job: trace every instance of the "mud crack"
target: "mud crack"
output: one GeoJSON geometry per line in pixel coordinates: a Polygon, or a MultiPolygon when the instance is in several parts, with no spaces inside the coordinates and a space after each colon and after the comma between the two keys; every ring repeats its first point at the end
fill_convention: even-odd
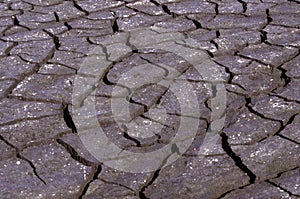
{"type": "Polygon", "coordinates": [[[91,183],[97,179],[98,179],[98,175],[101,173],[102,169],[102,164],[99,165],[94,168],[94,173],[92,177],[84,186],[81,192],[78,197],[78,199],[82,199],[85,194],[86,194],[89,187],[91,183]]]}
{"type": "Polygon", "coordinates": [[[74,123],[71,115],[68,108],[68,104],[65,104],[63,101],[62,105],[63,109],[63,117],[66,124],[72,131],[72,133],[77,133],[77,129],[74,123]]]}
{"type": "Polygon", "coordinates": [[[57,140],[56,138],[57,143],[58,143],[65,148],[74,160],[86,166],[95,166],[95,163],[91,162],[92,161],[87,160],[79,155],[75,149],[70,145],[62,140],[58,138],[57,140]]]}
{"type": "Polygon", "coordinates": [[[84,13],[85,13],[86,16],[89,15],[89,12],[85,10],[79,5],[78,5],[76,1],[73,1],[73,4],[75,8],[84,13]]]}
{"type": "Polygon", "coordinates": [[[235,165],[239,167],[249,178],[249,183],[252,184],[255,182],[256,176],[242,161],[240,157],[235,154],[231,148],[228,141],[228,136],[223,132],[219,135],[221,135],[222,141],[222,147],[223,149],[227,154],[235,163],[235,165]]]}
{"type": "Polygon", "coordinates": [[[39,175],[36,170],[36,168],[32,162],[28,159],[20,154],[20,152],[19,148],[18,148],[5,139],[4,138],[4,137],[0,135],[0,140],[1,140],[6,144],[16,150],[17,154],[16,153],[16,157],[27,162],[30,166],[32,169],[35,176],[44,184],[46,184],[46,183],[39,175]]]}

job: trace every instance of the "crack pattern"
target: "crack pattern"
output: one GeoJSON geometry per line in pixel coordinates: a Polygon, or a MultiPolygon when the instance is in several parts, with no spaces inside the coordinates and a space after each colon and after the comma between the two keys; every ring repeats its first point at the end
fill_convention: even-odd
{"type": "Polygon", "coordinates": [[[20,150],[16,147],[10,143],[6,140],[0,135],[0,140],[4,141],[7,145],[15,149],[17,153],[16,156],[18,158],[25,161],[29,164],[33,171],[35,176],[44,184],[46,184],[46,183],[39,175],[36,170],[36,168],[32,162],[28,159],[22,155],[20,154],[20,150]]]}
{"type": "MultiPolygon", "coordinates": [[[[0,68],[0,101],[1,105],[0,146],[4,154],[0,156],[0,161],[18,159],[26,163],[45,190],[67,198],[86,198],[97,189],[102,193],[117,198],[122,198],[133,195],[140,198],[226,198],[252,190],[250,197],[255,197],[255,193],[261,191],[259,186],[278,188],[285,196],[296,197],[292,185],[283,186],[275,181],[283,174],[299,167],[292,162],[275,162],[267,166],[278,173],[259,173],[258,157],[252,154],[251,171],[246,149],[255,145],[270,147],[269,143],[279,143],[277,148],[273,149],[275,155],[283,153],[285,148],[290,147],[291,153],[286,155],[292,160],[299,152],[292,146],[299,146],[300,142],[296,134],[299,127],[300,102],[299,97],[299,46],[298,36],[299,0],[269,1],[253,1],[237,0],[230,3],[213,0],[202,2],[198,1],[126,0],[107,1],[97,0],[92,2],[86,1],[67,0],[43,1],[22,0],[20,1],[0,1],[0,60],[2,64],[0,68]],[[107,129],[113,141],[120,138],[123,149],[156,150],[162,145],[168,143],[180,122],[175,118],[185,117],[201,120],[204,124],[199,126],[199,131],[190,149],[183,154],[184,162],[180,160],[165,168],[163,167],[170,156],[163,160],[159,168],[142,181],[138,182],[130,177],[119,183],[115,178],[121,178],[124,174],[113,173],[106,179],[99,178],[102,168],[102,163],[92,161],[84,155],[78,155],[84,146],[73,140],[79,139],[77,129],[69,109],[71,92],[75,76],[80,69],[80,65],[89,55],[90,49],[96,46],[101,47],[107,61],[113,61],[101,79],[98,98],[109,99],[114,87],[124,88],[127,93],[125,97],[129,104],[138,108],[130,110],[133,116],[129,122],[147,125],[152,124],[164,129],[163,133],[153,133],[151,137],[144,140],[130,134],[126,125],[120,125],[117,130],[109,122],[105,122],[110,112],[109,105],[104,102],[98,111],[104,114],[98,117],[107,129]],[[132,51],[116,61],[111,60],[113,51],[104,44],[109,37],[115,37],[138,27],[161,27],[180,32],[187,38],[193,38],[196,48],[176,40],[175,43],[184,47],[206,51],[213,62],[226,78],[217,83],[223,83],[227,92],[227,109],[222,116],[226,115],[224,128],[232,128],[233,134],[223,130],[214,149],[209,151],[203,156],[199,148],[206,132],[211,131],[212,122],[207,115],[212,112],[211,99],[217,96],[217,84],[213,85],[210,94],[203,88],[207,82],[198,77],[192,66],[186,66],[184,61],[154,49],[139,49],[133,45],[135,39],[130,33],[126,38],[126,47],[132,51]],[[193,84],[201,104],[204,115],[197,117],[182,114],[170,95],[169,88],[162,89],[148,84],[149,90],[142,88],[134,91],[112,79],[125,73],[136,65],[146,64],[159,68],[165,81],[172,73],[169,67],[179,68],[180,76],[176,77],[176,81],[184,82],[181,77],[186,77],[188,83],[193,84]],[[153,118],[150,113],[152,108],[161,106],[167,109],[167,124],[159,118],[153,118]],[[40,146],[50,149],[53,143],[61,147],[62,153],[57,155],[55,151],[32,152],[30,150],[40,146]],[[58,162],[46,159],[52,155],[56,157],[64,157],[63,152],[72,157],[65,163],[63,158],[58,162]],[[193,186],[192,178],[205,185],[199,190],[193,186]],[[68,177],[67,172],[72,172],[72,180],[58,179],[54,176],[68,177]],[[246,144],[234,142],[239,139],[248,140],[246,144]],[[206,175],[217,173],[222,179],[206,175]],[[95,186],[101,180],[105,188],[95,186]],[[43,164],[49,171],[39,171],[43,164]],[[52,183],[61,188],[51,189],[52,183]],[[245,131],[249,126],[253,128],[252,132],[245,131]],[[115,67],[124,62],[124,68],[115,67]],[[44,106],[31,107],[33,103],[44,106]],[[42,153],[46,153],[44,159],[40,158],[42,153]],[[65,187],[73,187],[71,192],[65,187]],[[73,161],[77,167],[69,163],[73,161]],[[263,122],[258,124],[255,120],[263,122]]],[[[0,190],[6,190],[8,186],[19,197],[31,198],[36,197],[50,198],[54,196],[47,192],[38,192],[41,187],[33,186],[26,178],[14,179],[16,186],[12,187],[5,177],[9,174],[1,171],[13,166],[13,162],[0,168],[2,184],[0,190]],[[25,193],[23,184],[28,184],[29,193],[25,193]]],[[[171,152],[180,155],[179,146],[172,145],[171,152]]],[[[270,192],[266,198],[273,197],[270,192]]]]}

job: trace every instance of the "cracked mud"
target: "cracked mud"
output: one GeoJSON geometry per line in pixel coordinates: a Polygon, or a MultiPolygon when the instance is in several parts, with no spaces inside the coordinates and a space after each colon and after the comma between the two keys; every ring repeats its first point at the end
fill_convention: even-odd
{"type": "MultiPolygon", "coordinates": [[[[197,199],[216,198],[300,198],[300,193],[300,146],[300,22],[300,3],[296,0],[231,0],[227,1],[211,0],[75,0],[0,0],[0,147],[2,152],[0,156],[0,198],[129,198],[193,198],[197,199]],[[154,151],[169,143],[176,133],[182,116],[192,118],[200,124],[192,145],[178,160],[165,167],[159,166],[154,172],[130,173],[116,170],[105,165],[90,154],[80,140],[77,127],[72,118],[72,95],[75,78],[83,61],[91,55],[90,50],[96,47],[101,48],[108,59],[112,58],[110,52],[117,48],[127,52],[125,56],[113,62],[100,80],[95,94],[97,118],[110,141],[124,150],[140,153],[154,151]],[[210,57],[211,63],[207,63],[208,71],[211,65],[217,66],[218,80],[225,84],[227,99],[225,124],[216,141],[206,150],[199,150],[211,124],[212,100],[218,91],[217,86],[207,89],[207,79],[199,74],[190,63],[173,53],[155,49],[139,49],[131,42],[135,38],[128,36],[126,46],[119,43],[109,43],[109,37],[138,28],[147,28],[152,26],[179,32],[195,41],[195,45],[210,57]],[[153,82],[134,91],[119,82],[122,75],[141,65],[155,68],[150,74],[160,80],[173,74],[173,68],[181,73],[173,81],[182,84],[189,82],[194,88],[202,115],[197,118],[190,115],[182,115],[180,106],[175,95],[167,88],[153,82]],[[119,91],[117,98],[125,97],[129,103],[131,121],[144,126],[151,124],[159,131],[146,138],[138,137],[140,129],[129,125],[118,126],[111,114],[112,90],[117,87],[119,91]],[[163,121],[152,116],[149,109],[154,106],[165,107],[167,119],[163,121]]],[[[172,153],[180,153],[176,145],[172,145],[172,153]]],[[[143,43],[154,42],[144,37],[143,43]]],[[[177,42],[183,46],[188,44],[177,42]]]]}

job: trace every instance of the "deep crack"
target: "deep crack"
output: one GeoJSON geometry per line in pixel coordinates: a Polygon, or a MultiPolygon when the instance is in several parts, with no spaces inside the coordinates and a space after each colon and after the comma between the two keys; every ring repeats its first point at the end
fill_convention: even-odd
{"type": "Polygon", "coordinates": [[[118,18],[114,12],[113,13],[113,14],[115,17],[112,23],[113,34],[114,33],[119,32],[119,27],[117,22],[118,18]]]}
{"type": "Polygon", "coordinates": [[[57,140],[56,138],[57,143],[58,143],[65,148],[74,160],[86,166],[93,166],[96,164],[92,162],[88,160],[87,160],[79,155],[73,147],[67,143],[62,140],[58,138],[57,140]]]}
{"type": "Polygon", "coordinates": [[[8,141],[1,135],[0,136],[0,140],[1,140],[7,145],[16,150],[16,157],[27,162],[30,166],[32,169],[35,176],[44,184],[46,184],[46,183],[39,175],[36,170],[36,168],[32,162],[28,159],[21,155],[20,152],[19,148],[15,146],[8,141]]]}
{"type": "Polygon", "coordinates": [[[220,36],[220,31],[218,30],[216,30],[216,38],[219,38],[220,36]]]}
{"type": "Polygon", "coordinates": [[[89,187],[91,183],[97,179],[99,174],[101,173],[102,169],[102,164],[99,165],[94,168],[95,170],[94,175],[93,173],[92,179],[91,179],[86,183],[81,192],[79,196],[78,195],[78,199],[82,199],[85,194],[86,194],[89,187]]]}
{"type": "Polygon", "coordinates": [[[160,5],[157,1],[154,0],[150,0],[150,2],[157,6],[161,6],[160,5]]]}
{"type": "Polygon", "coordinates": [[[130,43],[131,35],[129,31],[126,43],[127,46],[132,49],[132,53],[138,53],[138,48],[132,44],[130,43]]]}
{"type": "Polygon", "coordinates": [[[169,9],[166,5],[162,5],[162,7],[163,11],[169,15],[172,15],[171,11],[169,9]]]}
{"type": "Polygon", "coordinates": [[[55,15],[56,22],[59,22],[60,20],[58,15],[57,12],[54,12],[54,17],[55,15]]]}
{"type": "MultiPolygon", "coordinates": [[[[235,73],[231,72],[229,67],[226,66],[214,60],[212,61],[224,68],[226,73],[229,74],[229,79],[227,80],[228,84],[233,84],[232,82],[233,79],[235,75],[235,73]]],[[[244,90],[245,90],[243,87],[237,84],[234,84],[235,85],[236,85],[240,87],[244,90]]]]}
{"type": "Polygon", "coordinates": [[[228,136],[223,132],[219,135],[221,135],[222,141],[222,147],[223,149],[227,154],[235,163],[235,165],[239,167],[243,172],[245,172],[249,178],[249,183],[252,184],[255,182],[256,176],[242,161],[240,157],[235,154],[231,148],[229,143],[228,140],[228,136]]]}
{"type": "Polygon", "coordinates": [[[196,29],[198,29],[202,28],[202,26],[200,22],[196,20],[192,20],[192,21],[196,27],[196,29]]]}
{"type": "Polygon", "coordinates": [[[56,50],[58,50],[61,45],[58,37],[50,32],[44,29],[42,30],[49,35],[51,37],[52,37],[55,47],[56,50]]]}
{"type": "Polygon", "coordinates": [[[292,2],[299,4],[300,4],[300,1],[296,0],[286,0],[292,2]]]}
{"type": "Polygon", "coordinates": [[[267,32],[263,30],[262,30],[260,34],[261,42],[262,43],[270,44],[268,43],[267,42],[267,32]]]}
{"type": "Polygon", "coordinates": [[[145,193],[144,193],[147,187],[148,187],[153,184],[153,183],[158,177],[161,170],[162,169],[159,169],[155,171],[152,176],[150,180],[150,181],[147,182],[141,189],[138,194],[140,198],[141,199],[148,199],[150,198],[146,197],[145,193]]]}
{"type": "Polygon", "coordinates": [[[214,40],[210,40],[210,43],[214,45],[218,51],[219,47],[218,45],[214,40]]]}
{"type": "Polygon", "coordinates": [[[174,143],[171,148],[171,153],[163,160],[161,164],[158,168],[152,175],[149,179],[149,181],[144,184],[138,192],[138,197],[139,195],[140,199],[148,199],[150,198],[146,197],[145,193],[144,193],[147,188],[151,185],[152,185],[154,181],[158,178],[159,174],[163,167],[167,162],[170,156],[175,153],[180,154],[179,150],[176,144],[174,143]]]}
{"type": "Polygon", "coordinates": [[[63,110],[63,117],[66,124],[72,131],[72,133],[77,133],[77,129],[74,123],[71,115],[68,108],[69,104],[67,104],[63,102],[62,104],[63,110]]]}
{"type": "Polygon", "coordinates": [[[114,33],[119,32],[119,28],[117,23],[117,19],[115,19],[112,26],[113,32],[114,33]]]}
{"type": "Polygon", "coordinates": [[[285,81],[284,82],[283,88],[284,87],[285,87],[291,82],[291,78],[285,73],[289,72],[285,69],[281,67],[283,66],[280,66],[276,68],[279,69],[281,71],[281,75],[280,76],[281,80],[285,81]]]}
{"type": "Polygon", "coordinates": [[[23,156],[19,154],[18,152],[17,157],[27,162],[31,167],[32,168],[35,175],[43,184],[46,184],[46,182],[41,178],[37,172],[35,167],[33,163],[29,160],[23,156]]]}
{"type": "Polygon", "coordinates": [[[64,22],[64,26],[66,26],[68,30],[71,30],[73,28],[67,23],[69,22],[64,22]]]}
{"type": "Polygon", "coordinates": [[[216,15],[220,14],[219,13],[219,7],[218,3],[217,3],[213,1],[211,1],[209,0],[208,2],[214,5],[215,16],[214,17],[215,19],[216,15]]]}
{"type": "Polygon", "coordinates": [[[13,23],[15,26],[19,26],[20,25],[19,21],[16,16],[13,16],[12,19],[13,19],[13,23]]]}
{"type": "Polygon", "coordinates": [[[276,135],[278,136],[293,143],[300,145],[300,142],[298,142],[281,134],[276,135]]]}
{"type": "Polygon", "coordinates": [[[283,126],[283,121],[274,119],[272,118],[267,117],[264,115],[254,110],[252,106],[251,105],[251,98],[249,97],[245,97],[246,103],[245,105],[248,110],[252,113],[264,119],[273,121],[280,122],[281,126],[283,126]]]}
{"type": "Polygon", "coordinates": [[[264,43],[268,45],[272,45],[267,41],[267,32],[264,30],[267,26],[268,25],[272,22],[272,19],[269,13],[269,9],[266,9],[267,23],[268,24],[265,24],[262,28],[260,32],[261,43],[264,43]]]}
{"type": "Polygon", "coordinates": [[[128,131],[127,127],[124,125],[122,125],[123,133],[123,137],[134,142],[136,145],[136,147],[141,147],[141,144],[139,140],[135,138],[130,136],[127,131],[128,131]]]}
{"type": "MultiPolygon", "coordinates": [[[[34,65],[27,68],[26,71],[22,68],[17,70],[18,75],[13,74],[11,77],[5,75],[2,82],[6,87],[1,92],[1,98],[5,98],[5,100],[19,100],[25,102],[25,101],[46,102],[59,104],[61,102],[51,98],[46,100],[41,97],[40,93],[33,97],[28,97],[26,94],[28,87],[24,89],[25,95],[22,90],[20,95],[11,95],[15,88],[19,88],[29,76],[34,75],[39,72],[40,68],[44,70],[42,75],[53,75],[60,78],[62,75],[55,72],[44,72],[45,70],[44,65],[49,64],[58,65],[66,67],[70,69],[64,68],[61,72],[73,73],[74,71],[68,70],[71,69],[77,71],[77,69],[72,68],[69,64],[67,58],[63,63],[59,63],[58,59],[64,59],[64,55],[61,52],[65,53],[67,50],[60,51],[57,53],[62,44],[59,39],[64,37],[65,38],[71,37],[82,32],[84,34],[89,36],[84,36],[87,42],[80,44],[78,48],[70,50],[71,53],[83,54],[82,49],[88,48],[93,45],[97,45],[101,46],[101,42],[104,37],[100,32],[98,36],[97,33],[92,27],[90,31],[90,24],[86,24],[83,20],[87,20],[96,27],[99,28],[99,23],[100,19],[106,22],[111,22],[111,24],[104,27],[104,31],[116,33],[121,32],[119,25],[121,25],[121,21],[132,16],[133,21],[137,19],[136,16],[142,15],[142,20],[145,20],[145,24],[141,24],[146,26],[151,23],[151,25],[155,24],[159,22],[168,21],[171,17],[167,15],[184,17],[192,22],[196,29],[204,29],[210,31],[208,34],[205,30],[204,34],[198,36],[208,45],[203,48],[209,49],[207,46],[218,48],[221,43],[216,43],[216,38],[220,38],[221,34],[219,30],[224,31],[230,30],[228,31],[233,34],[242,29],[250,30],[255,33],[255,37],[260,35],[260,41],[248,41],[253,35],[249,37],[245,35],[245,37],[232,39],[234,45],[240,45],[238,40],[247,40],[246,47],[250,47],[249,45],[261,46],[263,49],[265,45],[274,46],[274,52],[277,57],[277,47],[282,47],[282,50],[288,50],[278,54],[281,58],[282,55],[283,60],[279,60],[285,63],[276,65],[278,57],[274,62],[271,62],[272,56],[266,57],[268,54],[264,55],[263,51],[261,56],[256,56],[255,51],[253,54],[241,55],[237,50],[234,54],[240,57],[263,64],[271,66],[273,70],[277,69],[281,72],[280,77],[282,81],[279,85],[270,92],[266,93],[265,97],[272,98],[271,96],[275,96],[282,99],[286,102],[291,102],[300,104],[300,101],[294,93],[298,91],[289,86],[291,81],[300,79],[294,75],[294,69],[290,69],[290,65],[285,68],[285,64],[290,61],[288,49],[297,49],[294,42],[294,36],[286,35],[290,30],[295,31],[299,29],[298,25],[294,25],[294,19],[288,19],[289,16],[283,17],[283,13],[275,11],[277,10],[282,11],[288,6],[290,6],[291,14],[292,15],[296,6],[300,3],[299,0],[287,0],[287,2],[274,4],[261,0],[258,1],[262,3],[257,4],[247,0],[238,0],[237,7],[240,8],[242,4],[242,10],[237,14],[226,12],[232,10],[236,11],[234,6],[233,8],[225,8],[225,12],[221,14],[220,19],[216,18],[219,13],[219,7],[218,2],[222,2],[222,6],[224,5],[222,1],[210,0],[206,1],[210,3],[208,12],[200,13],[193,8],[190,11],[190,8],[182,9],[178,15],[174,13],[177,9],[177,3],[181,9],[181,1],[169,1],[149,0],[150,6],[146,3],[144,6],[144,0],[140,5],[138,0],[117,0],[117,3],[124,2],[121,4],[114,5],[115,1],[111,6],[109,0],[107,5],[100,5],[101,9],[96,8],[96,9],[89,7],[85,10],[85,6],[93,6],[95,5],[90,5],[86,2],[74,0],[68,1],[60,1],[56,3],[52,2],[44,4],[39,1],[29,2],[26,0],[6,3],[2,0],[0,0],[1,4],[1,8],[4,8],[1,19],[4,22],[0,28],[4,38],[0,38],[1,44],[7,42],[4,47],[1,46],[0,58],[4,58],[8,57],[13,59],[14,55],[18,60],[20,57],[20,62],[30,63],[34,65]],[[47,35],[42,34],[35,37],[35,35],[28,35],[37,30],[38,34],[42,30],[52,37],[53,43],[50,42],[51,47],[50,52],[45,54],[46,58],[39,62],[30,58],[31,54],[31,47],[24,46],[25,48],[17,46],[18,42],[22,44],[29,44],[35,41],[43,40],[47,40],[47,35]],[[237,20],[227,25],[227,14],[231,17],[237,16],[237,20]],[[239,25],[238,16],[248,17],[249,21],[244,22],[242,19],[241,21],[243,29],[239,25]],[[163,10],[164,13],[153,11],[151,15],[149,11],[152,8],[163,10]],[[110,12],[118,12],[120,8],[120,14],[118,13],[119,18],[115,15],[111,18],[110,12]],[[251,20],[253,16],[258,17],[257,24],[251,20]],[[67,32],[73,28],[70,24],[74,24],[74,27],[81,27],[73,31],[67,32]],[[288,36],[279,42],[274,41],[279,38],[282,36],[288,36]],[[131,8],[128,4],[137,4],[137,9],[131,8]],[[227,27],[221,28],[224,26],[218,26],[224,22],[227,27]],[[275,8],[270,15],[270,9],[266,9],[267,6],[271,9],[275,8]],[[108,14],[104,16],[109,18],[104,18],[101,14],[107,12],[108,14]],[[50,13],[43,12],[49,8],[50,13]],[[66,9],[62,14],[60,8],[66,9]],[[85,15],[93,14],[93,16],[87,17],[85,15]],[[281,91],[282,87],[286,87],[282,93],[281,91]],[[89,13],[88,9],[95,10],[89,13]],[[71,5],[66,4],[66,8],[64,3],[71,3],[71,5]],[[54,58],[54,53],[56,61],[50,59],[54,58]],[[196,17],[191,20],[189,17],[196,17]],[[257,11],[253,10],[257,6],[257,11]],[[7,80],[9,85],[5,85],[7,80]],[[248,9],[247,6],[247,2],[249,2],[248,9]],[[213,33],[212,39],[211,39],[211,33],[213,33]],[[31,21],[27,20],[29,19],[34,19],[31,21]],[[215,46],[210,45],[209,42],[214,45],[215,46]],[[128,12],[127,8],[131,9],[128,12]],[[276,35],[277,31],[280,34],[276,35]],[[73,9],[76,12],[72,12],[73,9]],[[24,51],[20,54],[23,49],[24,51]]],[[[16,132],[13,132],[14,128],[13,126],[17,126],[22,123],[30,124],[34,120],[39,121],[43,118],[57,115],[57,113],[54,114],[50,113],[41,116],[35,115],[35,110],[32,117],[27,116],[23,118],[15,118],[11,115],[9,115],[10,119],[7,121],[4,120],[0,125],[3,129],[12,126],[11,132],[13,137],[9,137],[8,141],[0,135],[0,140],[2,140],[4,145],[8,145],[11,150],[13,158],[20,160],[25,163],[28,170],[33,176],[32,177],[36,178],[44,184],[47,183],[39,176],[38,172],[40,168],[39,166],[35,167],[35,158],[33,161],[30,153],[28,157],[26,152],[23,157],[22,150],[33,147],[37,145],[46,144],[54,140],[61,146],[71,155],[72,159],[86,166],[90,166],[92,171],[88,173],[87,177],[85,176],[83,181],[74,180],[75,183],[79,183],[81,186],[78,194],[80,198],[94,191],[93,186],[89,186],[96,180],[101,180],[104,182],[122,186],[129,189],[131,191],[135,192],[135,196],[139,196],[141,198],[147,198],[146,193],[153,194],[153,191],[158,187],[163,186],[170,181],[169,180],[155,184],[159,174],[163,179],[166,175],[160,173],[162,169],[169,157],[169,156],[162,162],[160,167],[156,168],[157,170],[152,172],[150,176],[143,185],[141,185],[137,191],[130,188],[131,184],[127,188],[127,184],[122,185],[117,182],[116,183],[107,181],[97,178],[101,172],[102,166],[80,156],[76,150],[64,138],[62,141],[62,135],[70,133],[70,130],[66,129],[58,134],[48,137],[40,139],[33,138],[30,143],[26,143],[25,145],[18,148],[10,143],[9,140],[14,139],[18,139],[14,137],[16,132]],[[151,185],[151,190],[147,189],[151,185]]],[[[232,82],[235,75],[240,74],[231,72],[231,67],[225,66],[216,62],[216,63],[225,68],[225,72],[228,74],[229,78],[227,81],[229,85],[236,85],[241,89],[232,91],[230,86],[226,88],[228,92],[234,93],[245,98],[246,104],[243,102],[238,105],[234,104],[234,112],[238,113],[237,106],[249,109],[247,111],[267,120],[279,122],[280,126],[269,136],[277,136],[289,141],[299,145],[299,141],[288,134],[286,134],[285,129],[290,130],[288,126],[297,122],[295,119],[299,113],[294,113],[295,110],[291,110],[291,117],[283,120],[276,119],[274,110],[270,112],[274,114],[266,114],[257,107],[256,103],[251,104],[251,96],[249,94],[251,86],[247,90],[237,83],[232,82]]],[[[225,133],[221,133],[222,143],[222,148],[227,154],[235,163],[238,167],[248,175],[250,184],[243,186],[233,183],[223,190],[227,192],[218,197],[221,198],[233,191],[237,191],[239,195],[239,190],[254,183],[258,183],[255,175],[243,162],[240,155],[234,153],[232,144],[231,146],[228,141],[228,137],[225,133]]],[[[61,109],[64,120],[67,126],[71,129],[73,133],[78,132],[68,108],[68,104],[64,104],[61,109]]],[[[148,111],[149,107],[155,106],[155,105],[160,103],[168,89],[164,93],[156,98],[157,102],[151,101],[153,104],[147,106],[143,101],[139,104],[139,100],[135,101],[128,97],[129,102],[141,105],[144,107],[144,113],[148,111]]],[[[279,183],[273,183],[272,179],[264,180],[264,181],[278,188],[281,192],[285,192],[292,196],[294,196],[289,188],[287,189],[279,183]]],[[[114,78],[111,83],[108,78],[108,72],[112,67],[104,72],[106,72],[104,77],[99,77],[104,84],[111,85],[118,85],[118,83],[114,83],[114,78]]],[[[217,51],[215,56],[224,55],[225,63],[231,62],[230,55],[234,52],[229,50],[224,53],[217,51]]],[[[129,135],[125,130],[124,137],[135,142],[137,146],[140,146],[142,142],[129,135]]],[[[138,49],[129,42],[130,38],[129,35],[126,45],[132,49],[132,53],[140,53],[138,49]]],[[[146,116],[142,114],[140,117],[145,118],[158,123],[165,127],[174,128],[146,116]]],[[[171,148],[171,154],[180,154],[177,146],[174,143],[171,148]]],[[[210,124],[208,118],[199,118],[206,121],[207,124],[206,131],[210,130],[210,124]]],[[[215,51],[206,50],[210,57],[214,57],[215,51]]],[[[241,52],[248,52],[244,45],[238,48],[241,52]]],[[[108,61],[110,55],[107,51],[107,49],[102,46],[108,61]]],[[[211,110],[208,99],[204,103],[206,108],[211,110]]],[[[168,76],[168,70],[162,66],[158,65],[157,66],[165,70],[165,77],[168,76]]],[[[164,142],[159,134],[155,134],[158,138],[158,142],[164,142]]],[[[229,126],[233,124],[234,119],[232,119],[225,125],[229,126]]],[[[39,82],[30,82],[26,85],[33,85],[39,82]]],[[[213,95],[216,95],[216,87],[213,87],[213,95]]],[[[241,67],[245,69],[251,64],[244,66],[242,62],[241,67]]],[[[131,93],[129,88],[121,85],[119,86],[121,87],[125,88],[131,93]]],[[[270,52],[267,47],[268,52],[273,53],[273,48],[270,48],[270,52]]],[[[263,142],[271,142],[265,138],[259,141],[266,140],[263,142]]],[[[186,25],[178,23],[179,28],[186,25]]],[[[41,48],[41,52],[36,55],[38,56],[44,53],[41,48]]],[[[128,24],[122,24],[126,30],[128,24]]],[[[67,40],[67,46],[73,43],[67,40]]],[[[298,48],[298,54],[292,58],[292,59],[299,55],[300,50],[298,48]]],[[[114,69],[111,74],[113,78],[115,73],[114,69]]],[[[236,176],[233,172],[229,177],[236,176]]],[[[189,32],[185,30],[186,38],[189,32]]],[[[20,128],[19,132],[28,126],[20,128]]],[[[252,191],[256,191],[255,188],[249,193],[253,195],[252,191]]],[[[183,115],[175,113],[176,116],[181,116],[183,115]]],[[[60,188],[54,191],[61,191],[60,188]]],[[[111,97],[109,93],[106,97],[111,97]]],[[[35,56],[34,51],[31,55],[35,56]]],[[[250,75],[246,74],[242,72],[243,75],[250,75]]],[[[167,113],[168,116],[173,114],[167,113]]],[[[59,89],[62,85],[58,85],[59,89]]],[[[221,155],[225,155],[223,151],[221,155]]],[[[281,173],[279,173],[277,177],[279,177],[281,173]]],[[[219,196],[223,192],[219,192],[219,196]]],[[[114,65],[116,61],[111,64],[114,65]]],[[[262,175],[269,175],[268,173],[262,175]]],[[[172,29],[175,27],[169,27],[172,29]]],[[[48,48],[46,46],[42,48],[48,48]]],[[[12,70],[16,70],[13,67],[12,70]]],[[[254,99],[257,96],[253,96],[254,99]]],[[[21,184],[23,181],[21,178],[21,184]]],[[[216,197],[216,195],[211,197],[216,197]]]]}
{"type": "Polygon", "coordinates": [[[224,198],[226,195],[234,191],[240,189],[238,190],[243,189],[248,186],[252,184],[246,184],[248,185],[244,185],[235,189],[232,189],[224,193],[218,197],[216,198],[219,199],[224,198]]]}
{"type": "Polygon", "coordinates": [[[245,1],[241,0],[237,0],[238,2],[242,4],[243,9],[243,13],[246,13],[247,9],[247,3],[245,1]]]}
{"type": "Polygon", "coordinates": [[[292,123],[297,115],[299,114],[298,113],[294,114],[291,118],[289,118],[288,122],[284,125],[282,124],[280,128],[275,134],[276,136],[278,134],[283,130],[289,125],[292,124],[292,123]]]}
{"type": "Polygon", "coordinates": [[[279,185],[269,180],[267,180],[265,181],[272,185],[287,193],[289,196],[297,196],[293,194],[293,193],[279,185]]]}
{"type": "Polygon", "coordinates": [[[269,10],[270,9],[266,9],[267,21],[268,24],[272,22],[273,20],[270,15],[269,10]]]}
{"type": "Polygon", "coordinates": [[[89,12],[83,9],[82,7],[78,5],[76,1],[73,0],[73,4],[75,8],[84,13],[85,13],[86,16],[89,15],[89,12]]]}

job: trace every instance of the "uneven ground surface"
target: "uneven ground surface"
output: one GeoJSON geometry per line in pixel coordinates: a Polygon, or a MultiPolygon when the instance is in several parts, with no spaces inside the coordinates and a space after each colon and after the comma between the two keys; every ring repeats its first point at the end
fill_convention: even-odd
{"type": "MultiPolygon", "coordinates": [[[[224,1],[212,0],[103,0],[0,0],[0,149],[0,198],[193,198],[197,199],[218,198],[300,198],[300,150],[299,146],[300,112],[300,6],[297,0],[228,0],[224,1]],[[217,141],[206,150],[200,147],[212,121],[210,114],[212,110],[211,100],[216,94],[207,89],[205,79],[187,62],[177,55],[169,52],[147,49],[129,50],[125,56],[110,65],[104,76],[99,77],[100,81],[96,94],[98,119],[108,137],[121,148],[131,151],[143,152],[157,150],[173,138],[183,117],[190,117],[181,115],[180,108],[173,93],[157,84],[151,84],[137,90],[128,100],[131,104],[130,111],[134,121],[144,125],[154,123],[163,129],[160,133],[146,139],[141,139],[130,136],[126,128],[119,128],[111,117],[110,103],[113,87],[127,88],[117,82],[122,74],[142,64],[151,64],[156,67],[157,79],[161,80],[170,72],[169,68],[154,64],[159,63],[176,69],[184,79],[178,77],[174,81],[190,82],[196,91],[202,116],[193,118],[200,123],[197,134],[191,147],[174,163],[149,173],[128,173],[109,168],[90,155],[81,142],[72,121],[72,91],[75,77],[83,61],[91,55],[90,50],[96,47],[103,48],[106,38],[140,27],[164,27],[182,33],[194,40],[196,46],[208,54],[220,73],[220,82],[225,85],[227,98],[226,119],[217,141]],[[149,108],[155,104],[163,106],[166,110],[168,118],[164,124],[150,117],[148,113],[149,108]]],[[[144,42],[150,42],[145,35],[144,42]]],[[[127,47],[132,47],[127,41],[127,47]]]]}

